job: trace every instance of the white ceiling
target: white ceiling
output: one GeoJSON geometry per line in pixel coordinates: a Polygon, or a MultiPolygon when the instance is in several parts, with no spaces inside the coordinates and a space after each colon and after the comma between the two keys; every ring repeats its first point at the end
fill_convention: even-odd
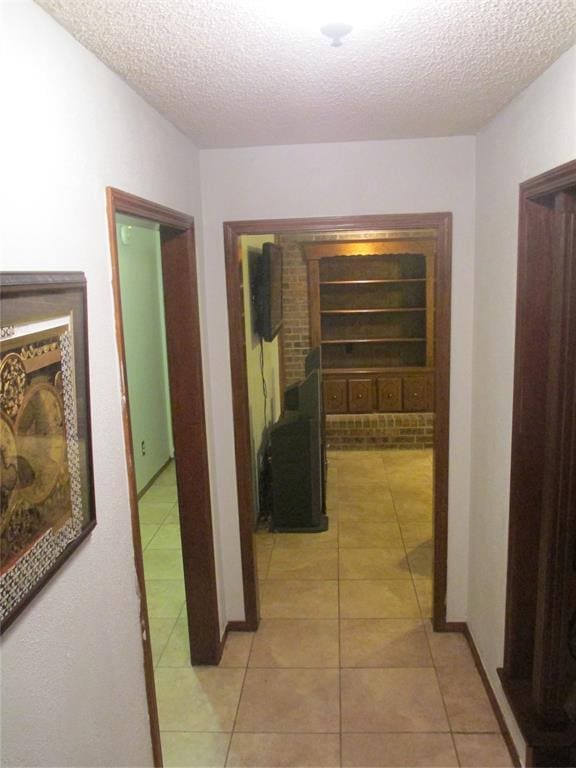
{"type": "MultiPolygon", "coordinates": [[[[576,27],[576,0],[371,0],[377,16],[369,23],[360,19],[339,49],[319,32],[320,23],[343,20],[329,17],[305,18],[320,0],[36,0],[86,46],[202,148],[440,136],[474,133],[574,42],[576,27]],[[302,8],[303,20],[288,19],[279,8],[302,8]]],[[[350,4],[357,12],[368,0],[355,0],[350,4]]]]}

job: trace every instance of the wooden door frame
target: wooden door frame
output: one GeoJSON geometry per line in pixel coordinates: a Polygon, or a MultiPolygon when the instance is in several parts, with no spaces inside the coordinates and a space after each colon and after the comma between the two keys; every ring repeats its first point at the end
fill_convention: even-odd
{"type": "Polygon", "coordinates": [[[572,751],[576,742],[576,724],[570,721],[564,710],[566,692],[560,683],[568,678],[562,659],[566,653],[570,619],[576,606],[573,564],[575,540],[574,532],[576,408],[574,389],[576,316],[574,250],[576,246],[565,219],[566,213],[574,216],[576,185],[576,159],[521,183],[519,193],[518,258],[515,353],[505,638],[503,667],[498,670],[506,696],[527,745],[526,766],[573,766],[572,751]]]}
{"type": "Polygon", "coordinates": [[[155,765],[162,765],[161,748],[147,605],[130,416],[120,285],[116,224],[116,214],[130,215],[160,224],[160,231],[171,405],[176,460],[183,561],[191,660],[192,664],[218,664],[222,652],[218,608],[205,419],[193,217],[108,186],[106,191],[110,250],[111,254],[116,335],[120,372],[125,453],[128,472],[130,507],[135,563],[141,598],[140,613],[143,640],[145,675],[153,750],[155,765]]]}
{"type": "Polygon", "coordinates": [[[277,219],[223,222],[233,399],[234,429],[242,570],[246,621],[237,623],[241,629],[256,630],[259,622],[257,579],[253,546],[252,493],[250,477],[250,427],[244,326],[242,322],[242,297],[240,237],[247,235],[272,234],[293,234],[364,231],[368,230],[381,231],[395,229],[436,230],[437,254],[435,261],[436,317],[434,338],[436,353],[435,376],[436,399],[434,441],[435,482],[434,487],[434,569],[433,624],[436,632],[463,628],[458,624],[446,622],[448,511],[449,414],[450,390],[450,337],[452,214],[448,212],[434,213],[378,215],[296,219],[277,219]]]}

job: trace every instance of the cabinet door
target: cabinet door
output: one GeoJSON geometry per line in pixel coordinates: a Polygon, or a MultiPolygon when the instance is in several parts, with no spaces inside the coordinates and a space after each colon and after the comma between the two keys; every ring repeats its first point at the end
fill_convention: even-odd
{"type": "Polygon", "coordinates": [[[372,412],[373,408],[372,387],[372,378],[354,378],[349,380],[348,385],[349,411],[352,413],[361,413],[372,412]]]}
{"type": "Polygon", "coordinates": [[[347,383],[346,379],[325,379],[323,383],[324,393],[324,404],[326,413],[347,413],[348,409],[347,396],[347,383]]]}
{"type": "Polygon", "coordinates": [[[421,412],[428,412],[434,410],[433,380],[431,374],[416,374],[403,376],[403,401],[404,411],[421,412]]]}
{"type": "Polygon", "coordinates": [[[380,377],[377,381],[377,386],[378,410],[381,412],[397,412],[402,410],[402,379],[399,377],[380,377]]]}

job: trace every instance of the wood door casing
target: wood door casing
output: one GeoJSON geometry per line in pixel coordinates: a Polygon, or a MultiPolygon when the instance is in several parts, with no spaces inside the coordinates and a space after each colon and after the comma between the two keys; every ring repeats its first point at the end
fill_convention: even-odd
{"type": "Polygon", "coordinates": [[[569,653],[570,624],[576,619],[576,300],[576,160],[520,185],[520,204],[514,396],[504,668],[499,671],[506,694],[528,746],[528,766],[572,766],[576,757],[576,711],[570,702],[576,694],[576,661],[569,653]]]}
{"type": "Polygon", "coordinates": [[[247,373],[243,350],[245,341],[238,303],[239,288],[237,266],[240,237],[245,235],[274,233],[278,235],[358,232],[392,230],[422,230],[428,240],[433,229],[436,243],[436,257],[434,261],[435,309],[434,335],[435,367],[433,374],[435,381],[434,462],[434,549],[433,624],[436,631],[450,631],[455,627],[446,621],[447,558],[448,538],[448,490],[449,456],[451,285],[452,216],[450,212],[411,214],[392,214],[340,217],[230,221],[223,223],[228,304],[228,322],[231,360],[230,371],[232,383],[237,486],[240,526],[242,570],[246,619],[241,628],[255,628],[258,623],[258,592],[255,579],[251,513],[252,507],[252,492],[249,480],[250,452],[249,407],[246,381],[247,373]]]}

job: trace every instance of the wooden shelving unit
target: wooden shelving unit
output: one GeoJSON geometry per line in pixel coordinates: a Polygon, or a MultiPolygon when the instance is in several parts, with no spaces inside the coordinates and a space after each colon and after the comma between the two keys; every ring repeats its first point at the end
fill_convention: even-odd
{"type": "Polygon", "coordinates": [[[305,252],[308,260],[311,346],[321,345],[322,351],[326,412],[331,413],[420,410],[433,410],[434,327],[434,240],[402,240],[321,242],[305,245],[305,252]]]}

